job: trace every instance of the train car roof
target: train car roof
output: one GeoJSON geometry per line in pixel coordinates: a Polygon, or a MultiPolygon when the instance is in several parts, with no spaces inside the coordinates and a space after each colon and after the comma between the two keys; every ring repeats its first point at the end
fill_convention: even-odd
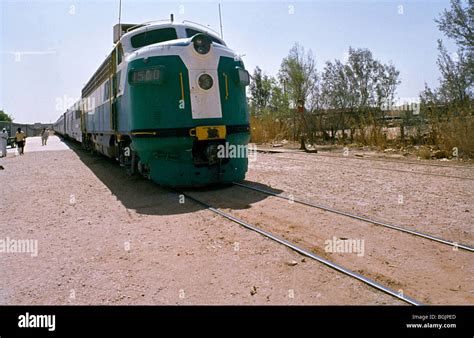
{"type": "MultiPolygon", "coordinates": [[[[186,29],[192,29],[209,35],[212,40],[217,42],[226,48],[228,48],[224,41],[218,36],[217,32],[213,31],[210,27],[204,26],[190,21],[176,22],[168,20],[150,22],[134,25],[128,24],[123,26],[128,26],[128,32],[122,35],[115,45],[114,50],[120,43],[124,53],[126,55],[135,51],[140,48],[134,48],[131,42],[131,38],[136,35],[156,29],[165,28],[175,28],[176,30],[177,39],[189,39],[186,29]]],[[[106,75],[110,70],[111,52],[109,54],[83,88],[81,95],[83,97],[87,96],[97,85],[97,79],[102,79],[101,74],[105,73],[106,75]]]]}
{"type": "Polygon", "coordinates": [[[175,28],[177,33],[177,39],[185,38],[189,38],[186,33],[186,29],[193,29],[204,33],[210,36],[214,40],[218,42],[222,45],[226,46],[225,42],[220,38],[218,34],[209,27],[205,26],[192,22],[188,21],[178,22],[163,22],[157,21],[159,22],[154,22],[139,24],[130,28],[128,32],[121,36],[119,43],[121,42],[128,47],[131,47],[128,42],[132,37],[139,34],[150,30],[164,28],[175,28]],[[126,43],[123,42],[127,41],[126,43]]]}

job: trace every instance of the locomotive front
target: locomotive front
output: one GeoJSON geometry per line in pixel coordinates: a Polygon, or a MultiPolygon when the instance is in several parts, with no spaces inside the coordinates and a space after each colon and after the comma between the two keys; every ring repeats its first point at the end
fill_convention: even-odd
{"type": "Polygon", "coordinates": [[[138,156],[138,169],[158,183],[166,185],[183,186],[204,185],[218,183],[228,183],[244,179],[248,164],[247,147],[250,138],[248,111],[246,97],[246,87],[249,83],[249,73],[245,70],[242,60],[221,41],[211,35],[200,32],[184,25],[178,25],[165,28],[161,28],[160,32],[148,29],[131,37],[128,43],[138,48],[128,57],[124,98],[121,103],[130,125],[131,147],[138,156]],[[176,38],[150,45],[146,42],[153,34],[164,33],[163,29],[168,29],[170,34],[176,33],[176,38]]]}

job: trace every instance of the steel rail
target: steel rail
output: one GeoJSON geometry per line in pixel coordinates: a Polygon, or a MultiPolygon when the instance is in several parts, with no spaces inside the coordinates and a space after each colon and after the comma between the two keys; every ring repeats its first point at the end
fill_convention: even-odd
{"type": "Polygon", "coordinates": [[[360,216],[326,206],[313,203],[295,198],[288,197],[266,190],[244,184],[236,182],[234,182],[234,185],[244,188],[252,190],[272,196],[301,204],[348,217],[373,224],[382,226],[388,228],[406,233],[426,239],[434,241],[454,247],[469,251],[474,253],[474,248],[468,245],[448,240],[413,230],[408,229],[392,224],[368,218],[364,216],[360,216]]]}
{"type": "Polygon", "coordinates": [[[439,167],[459,169],[463,169],[470,170],[474,169],[474,167],[469,167],[462,165],[454,164],[450,165],[446,165],[435,163],[425,163],[412,161],[400,160],[391,159],[377,158],[359,157],[335,155],[332,155],[317,153],[316,156],[325,157],[337,158],[342,159],[348,159],[361,160],[370,161],[389,162],[405,164],[410,164],[414,165],[427,166],[439,167]]]}
{"type": "Polygon", "coordinates": [[[340,159],[344,159],[369,161],[390,162],[404,164],[409,164],[423,166],[428,166],[449,168],[460,169],[473,170],[474,167],[470,167],[463,165],[458,165],[454,164],[450,165],[446,165],[437,163],[426,163],[413,161],[390,159],[382,158],[360,157],[349,156],[333,155],[325,154],[320,152],[316,153],[311,153],[300,150],[280,151],[278,150],[261,148],[255,151],[263,153],[280,154],[290,154],[309,155],[313,155],[317,157],[326,157],[340,159]]]}
{"type": "Polygon", "coordinates": [[[247,222],[213,207],[209,204],[178,190],[173,190],[177,193],[180,194],[211,211],[223,217],[248,229],[258,233],[303,255],[319,262],[331,268],[360,281],[376,289],[412,305],[423,305],[422,303],[412,298],[385,286],[377,282],[348,269],[347,269],[340,265],[336,264],[298,246],[284,239],[278,237],[247,222]]]}
{"type": "MultiPolygon", "coordinates": [[[[375,167],[370,167],[366,166],[362,167],[354,167],[348,164],[336,163],[326,163],[317,162],[320,164],[327,166],[332,166],[334,165],[348,167],[352,169],[366,169],[381,170],[393,172],[399,172],[411,174],[423,175],[450,178],[466,180],[474,180],[474,177],[467,177],[451,175],[446,175],[437,173],[433,173],[418,171],[413,171],[398,169],[389,168],[375,167]]],[[[293,158],[286,156],[277,156],[274,158],[281,159],[287,159],[292,161],[303,162],[307,162],[307,160],[300,158],[293,158]]],[[[285,153],[273,153],[279,155],[285,153]]],[[[330,157],[337,157],[335,156],[327,156],[330,157]]],[[[397,162],[395,161],[387,161],[390,162],[397,162]]],[[[344,157],[339,157],[342,159],[344,157]]]]}

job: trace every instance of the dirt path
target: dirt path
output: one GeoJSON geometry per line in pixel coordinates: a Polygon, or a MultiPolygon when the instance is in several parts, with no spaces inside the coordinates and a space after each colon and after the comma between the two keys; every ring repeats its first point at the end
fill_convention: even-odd
{"type": "Polygon", "coordinates": [[[412,169],[416,170],[456,175],[471,178],[473,170],[449,168],[410,166],[404,163],[381,163],[377,161],[360,161],[336,158],[318,157],[307,154],[294,154],[294,161],[289,153],[282,158],[280,154],[264,154],[258,153],[257,161],[250,164],[248,180],[262,183],[298,197],[318,203],[350,212],[366,215],[454,241],[465,243],[474,246],[474,180],[467,180],[437,176],[417,175],[403,172],[373,169],[382,166],[406,171],[412,169]]]}
{"type": "Polygon", "coordinates": [[[245,206],[246,195],[261,194],[238,187],[229,187],[227,193],[226,203],[221,202],[221,190],[202,192],[191,192],[192,195],[214,206],[218,207],[283,238],[291,241],[320,256],[357,272],[382,284],[412,297],[426,304],[474,304],[474,298],[472,277],[474,253],[444,245],[356,220],[311,208],[273,197],[245,206]],[[340,240],[360,240],[361,246],[356,245],[343,252],[332,252],[326,243],[340,240]],[[237,211],[229,210],[229,204],[237,211]]]}
{"type": "MultiPolygon", "coordinates": [[[[11,154],[0,162],[5,169],[0,171],[0,238],[38,240],[38,254],[35,258],[28,253],[0,253],[0,264],[4,273],[0,275],[0,304],[403,304],[365,285],[297,254],[215,215],[191,202],[181,204],[177,195],[139,177],[128,177],[117,164],[102,157],[66,148],[56,137],[51,137],[48,146],[39,151],[27,146],[25,156],[15,157],[11,154]]],[[[394,219],[455,240],[464,238],[472,243],[472,211],[463,213],[458,211],[473,206],[471,186],[441,182],[443,194],[424,203],[422,193],[432,194],[439,190],[432,181],[387,178],[379,172],[348,170],[340,166],[331,168],[326,165],[285,161],[259,155],[258,161],[251,164],[248,179],[299,194],[325,201],[333,205],[394,219]],[[400,188],[406,198],[402,209],[396,202],[400,188]]],[[[292,209],[284,210],[285,202],[252,193],[241,194],[238,200],[225,197],[215,191],[222,205],[244,215],[258,209],[262,214],[254,216],[263,222],[291,218],[294,228],[282,229],[291,238],[297,238],[316,215],[306,216],[300,211],[295,215],[292,209]],[[268,209],[263,213],[261,205],[279,211],[274,214],[268,209]]],[[[443,256],[453,258],[451,273],[462,280],[462,296],[453,298],[458,303],[470,302],[474,286],[464,283],[465,276],[472,276],[472,263],[467,262],[461,271],[458,256],[443,256]]],[[[391,263],[398,263],[411,252],[417,258],[417,250],[408,245],[400,250],[366,247],[367,252],[375,255],[374,262],[380,262],[385,254],[391,263]]],[[[427,287],[421,295],[436,304],[449,298],[427,287]]],[[[322,223],[334,223],[341,231],[346,223],[320,215],[322,223]]],[[[427,281],[440,272],[427,269],[422,271],[427,281]]],[[[420,243],[421,252],[425,255],[432,253],[430,247],[420,243]]],[[[331,235],[319,232],[311,235],[318,237],[331,235]]],[[[443,261],[442,266],[448,270],[450,261],[443,261]]],[[[309,246],[315,237],[304,238],[309,246]]],[[[392,239],[388,232],[383,240],[387,242],[392,239]]],[[[400,280],[394,280],[393,287],[397,287],[400,280]]],[[[362,236],[352,231],[349,236],[362,236]]],[[[334,232],[336,237],[346,234],[334,232]]],[[[438,258],[438,252],[429,261],[438,258]]]]}
{"type": "MultiPolygon", "coordinates": [[[[65,150],[34,152],[28,150],[22,158],[11,155],[0,163],[6,168],[0,172],[0,238],[38,240],[38,256],[33,257],[28,253],[1,253],[0,301],[4,304],[402,304],[392,298],[315,262],[302,262],[299,255],[257,235],[220,218],[190,202],[180,204],[177,196],[142,178],[126,176],[122,168],[109,160],[80,151],[65,150]],[[296,266],[288,265],[293,261],[299,262],[296,266]]],[[[53,136],[50,140],[51,147],[58,141],[53,136]]]]}

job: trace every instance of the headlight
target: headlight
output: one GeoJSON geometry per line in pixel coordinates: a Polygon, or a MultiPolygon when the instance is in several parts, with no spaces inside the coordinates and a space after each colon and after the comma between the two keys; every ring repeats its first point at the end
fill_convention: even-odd
{"type": "Polygon", "coordinates": [[[211,41],[209,37],[203,34],[196,34],[192,39],[193,45],[196,52],[202,55],[203,55],[207,54],[210,50],[212,41],[211,41]]]}
{"type": "Polygon", "coordinates": [[[249,85],[250,81],[250,76],[247,70],[244,69],[240,67],[236,67],[235,76],[235,81],[241,85],[241,86],[245,86],[249,85]]]}
{"type": "Polygon", "coordinates": [[[163,67],[156,67],[154,68],[145,69],[137,70],[131,70],[129,73],[129,80],[130,84],[135,84],[133,85],[139,84],[158,83],[162,83],[164,79],[164,71],[163,67]]]}
{"type": "Polygon", "coordinates": [[[201,89],[205,90],[209,90],[213,85],[213,81],[212,77],[208,74],[201,74],[198,79],[198,84],[201,89]]]}

